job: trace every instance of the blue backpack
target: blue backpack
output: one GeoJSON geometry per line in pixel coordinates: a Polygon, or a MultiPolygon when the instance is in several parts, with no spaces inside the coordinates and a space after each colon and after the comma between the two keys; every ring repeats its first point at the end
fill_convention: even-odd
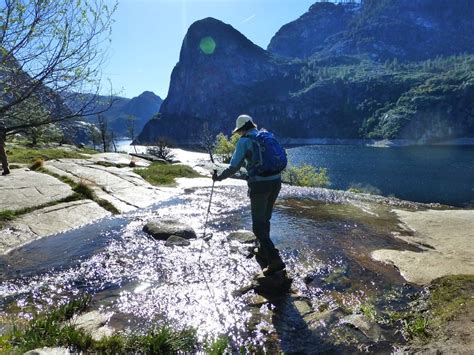
{"type": "Polygon", "coordinates": [[[287,158],[285,149],[281,146],[272,133],[261,129],[255,137],[249,137],[252,141],[252,157],[251,164],[249,164],[248,171],[249,176],[262,176],[264,177],[278,174],[287,167],[287,158]]]}

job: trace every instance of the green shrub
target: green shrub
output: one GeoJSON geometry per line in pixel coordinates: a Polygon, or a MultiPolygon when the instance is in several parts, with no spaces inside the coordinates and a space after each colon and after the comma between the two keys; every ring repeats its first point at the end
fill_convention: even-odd
{"type": "Polygon", "coordinates": [[[231,159],[237,143],[239,136],[237,135],[233,135],[228,139],[223,133],[219,133],[216,137],[216,141],[213,153],[218,157],[221,162],[225,163],[229,163],[231,159]]]}
{"type": "Polygon", "coordinates": [[[170,165],[161,163],[154,163],[146,168],[140,169],[134,169],[134,172],[143,177],[145,180],[154,185],[173,185],[175,181],[175,178],[182,177],[195,178],[193,177],[198,177],[202,176],[190,167],[185,165],[179,164],[170,165]]]}
{"type": "Polygon", "coordinates": [[[282,181],[291,185],[307,187],[326,187],[330,185],[330,181],[327,172],[327,168],[319,168],[306,164],[299,166],[290,166],[285,169],[282,175],[282,181]]]}

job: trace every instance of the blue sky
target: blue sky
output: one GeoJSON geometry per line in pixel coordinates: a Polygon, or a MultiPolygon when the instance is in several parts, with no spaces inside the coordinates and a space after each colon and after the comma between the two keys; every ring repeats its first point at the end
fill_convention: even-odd
{"type": "Polygon", "coordinates": [[[194,21],[207,17],[213,17],[231,25],[259,46],[266,48],[270,40],[280,27],[304,14],[316,0],[119,0],[119,5],[114,17],[114,22],[108,61],[104,67],[104,77],[110,79],[116,92],[125,97],[134,97],[146,90],[153,91],[164,99],[167,95],[171,71],[178,60],[181,43],[188,28],[194,21]]]}

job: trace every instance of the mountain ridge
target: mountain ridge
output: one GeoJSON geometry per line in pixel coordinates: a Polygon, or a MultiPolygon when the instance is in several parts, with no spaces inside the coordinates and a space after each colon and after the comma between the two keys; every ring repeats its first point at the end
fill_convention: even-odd
{"type": "MultiPolygon", "coordinates": [[[[303,26],[298,22],[297,31],[306,31],[306,27],[314,29],[314,16],[320,19],[321,9],[347,18],[341,23],[332,19],[323,24],[316,22],[319,27],[330,26],[316,45],[321,49],[311,54],[303,53],[304,59],[264,50],[254,44],[231,26],[212,18],[203,19],[191,25],[183,41],[179,61],[172,73],[169,93],[160,110],[160,115],[146,125],[136,141],[150,144],[159,137],[166,137],[181,145],[198,141],[200,133],[207,128],[211,133],[230,132],[238,114],[245,113],[252,115],[259,125],[270,129],[283,138],[411,139],[426,143],[474,135],[469,97],[473,89],[474,56],[458,54],[459,45],[453,45],[449,57],[441,57],[435,53],[445,49],[444,41],[428,60],[420,61],[417,53],[412,62],[410,57],[393,55],[403,52],[395,47],[385,32],[372,37],[362,36],[373,24],[384,27],[388,13],[403,14],[394,22],[403,24],[420,18],[418,11],[422,14],[435,12],[438,19],[445,17],[445,27],[456,21],[461,24],[451,31],[460,32],[474,25],[469,13],[460,14],[460,9],[466,6],[474,11],[474,4],[462,0],[452,13],[438,14],[432,9],[425,10],[429,4],[439,4],[441,0],[417,0],[412,3],[405,0],[398,2],[391,0],[365,0],[364,5],[319,3],[313,5],[308,12],[295,21],[312,20],[303,26]],[[355,42],[360,51],[356,53],[350,52],[355,42]],[[388,44],[378,45],[380,38],[386,38],[388,44]],[[457,101],[464,103],[464,107],[458,106],[457,101]]],[[[474,53],[474,44],[462,37],[461,43],[468,53],[474,53]]],[[[409,49],[418,42],[415,37],[407,44],[405,39],[399,40],[399,45],[409,49]]],[[[438,30],[431,32],[430,42],[424,48],[428,48],[435,43],[438,30]]],[[[286,25],[275,34],[280,37],[288,30],[286,25]]],[[[278,48],[275,36],[268,48],[278,48]]],[[[287,51],[297,41],[288,39],[287,51]]]]}

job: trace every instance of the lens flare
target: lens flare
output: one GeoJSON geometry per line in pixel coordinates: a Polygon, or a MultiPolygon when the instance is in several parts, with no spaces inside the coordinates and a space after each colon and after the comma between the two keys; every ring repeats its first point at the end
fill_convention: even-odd
{"type": "Polygon", "coordinates": [[[201,50],[204,54],[210,55],[214,53],[216,47],[216,43],[212,37],[208,36],[203,38],[202,38],[199,45],[201,50]]]}

